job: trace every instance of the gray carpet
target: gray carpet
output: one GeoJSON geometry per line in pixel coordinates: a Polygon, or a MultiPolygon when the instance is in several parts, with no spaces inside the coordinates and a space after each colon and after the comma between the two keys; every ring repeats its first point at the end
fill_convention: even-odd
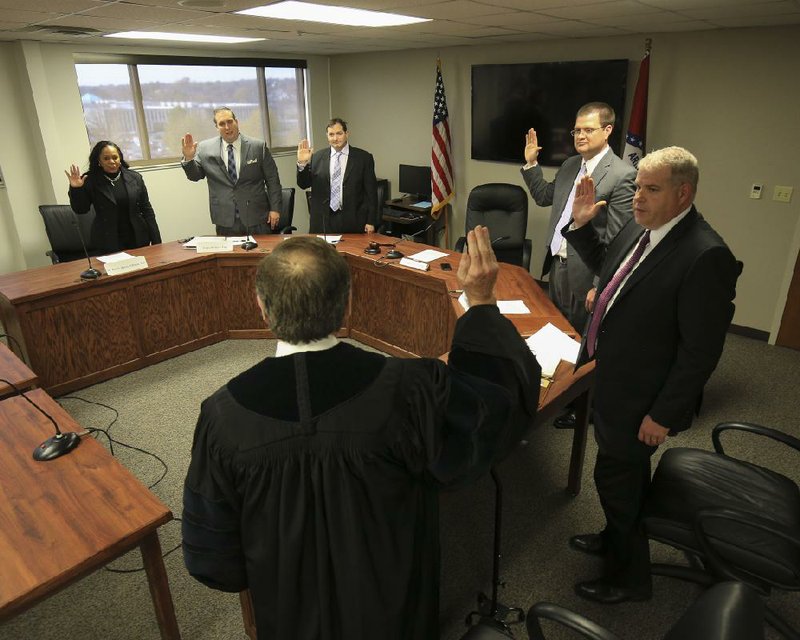
{"type": "MultiPolygon", "coordinates": [[[[582,493],[575,499],[564,493],[571,433],[547,427],[539,429],[499,468],[505,489],[501,600],[524,609],[537,601],[548,600],[582,612],[628,640],[656,640],[700,592],[696,586],[656,576],[652,601],[605,607],[580,600],[571,592],[574,581],[596,577],[599,561],[568,550],[566,540],[572,534],[600,529],[602,517],[591,480],[594,443],[588,446],[582,493]]],[[[156,453],[168,466],[168,474],[153,490],[179,517],[181,508],[181,490],[200,401],[233,376],[275,350],[273,341],[228,341],[77,392],[76,396],[112,405],[120,414],[110,433],[121,441],[156,453]]],[[[693,446],[710,448],[710,429],[721,420],[751,421],[772,426],[800,436],[796,415],[796,396],[800,383],[800,353],[731,335],[721,362],[706,391],[703,413],[690,431],[669,441],[667,446],[693,446]]],[[[0,640],[32,640],[102,638],[112,640],[139,640],[159,638],[144,572],[121,574],[100,570],[0,627],[0,640]]],[[[475,593],[490,586],[493,503],[493,487],[488,477],[471,488],[441,495],[442,559],[441,640],[457,640],[464,632],[464,616],[475,607],[475,593]]],[[[211,591],[187,576],[179,549],[165,558],[179,625],[185,639],[210,640],[244,638],[237,596],[211,591]]],[[[730,452],[765,464],[798,480],[797,457],[759,442],[757,453],[731,439],[730,452]]],[[[115,447],[118,458],[148,486],[159,478],[163,468],[155,459],[136,451],[115,447]]],[[[62,397],[61,402],[83,426],[106,428],[114,417],[113,411],[62,397]]],[[[797,594],[774,594],[769,604],[800,629],[800,606],[797,594]]],[[[159,530],[165,553],[180,543],[180,524],[173,522],[159,530]]],[[[117,569],[133,569],[142,565],[138,552],[132,552],[110,565],[117,569]]],[[[653,544],[653,560],[680,559],[673,550],[653,544]]],[[[547,625],[548,637],[558,640],[577,636],[547,625]]],[[[521,626],[514,629],[516,638],[528,637],[521,626]]],[[[768,638],[779,637],[770,630],[768,638]]]]}

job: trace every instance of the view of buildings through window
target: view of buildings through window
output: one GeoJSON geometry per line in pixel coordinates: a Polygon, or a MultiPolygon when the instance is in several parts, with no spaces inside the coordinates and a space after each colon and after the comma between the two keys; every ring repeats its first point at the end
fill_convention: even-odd
{"type": "Polygon", "coordinates": [[[307,136],[304,69],[289,67],[202,66],[194,65],[75,63],[86,125],[91,145],[103,139],[118,143],[128,161],[170,160],[181,157],[181,137],[189,132],[198,140],[218,135],[213,123],[213,109],[224,105],[234,110],[243,134],[264,139],[273,150],[290,149],[307,136]]]}

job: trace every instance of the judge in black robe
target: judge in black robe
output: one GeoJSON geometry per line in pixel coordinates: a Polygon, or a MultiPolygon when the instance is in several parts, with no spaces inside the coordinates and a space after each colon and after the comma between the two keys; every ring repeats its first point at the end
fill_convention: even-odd
{"type": "Polygon", "coordinates": [[[294,286],[277,264],[289,252],[311,249],[320,263],[334,258],[347,268],[343,258],[321,240],[307,237],[288,240],[262,262],[257,279],[259,298],[272,329],[281,339],[277,355],[245,371],[204,401],[196,429],[190,466],[185,484],[183,526],[185,561],[190,574],[210,587],[230,592],[251,589],[259,638],[304,640],[433,639],[438,637],[439,566],[438,489],[474,481],[517,444],[536,413],[541,368],[517,332],[492,302],[496,265],[485,228],[471,237],[470,253],[458,275],[476,303],[457,323],[448,365],[438,360],[387,358],[338,341],[331,335],[341,323],[347,296],[326,329],[315,336],[299,335],[277,316],[292,315],[302,324],[313,321],[341,295],[307,280],[294,286]],[[281,297],[291,292],[282,309],[281,297]]]}

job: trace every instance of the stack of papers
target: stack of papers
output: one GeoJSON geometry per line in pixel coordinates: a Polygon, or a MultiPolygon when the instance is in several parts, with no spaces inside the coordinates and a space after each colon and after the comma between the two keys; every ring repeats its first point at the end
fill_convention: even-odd
{"type": "Polygon", "coordinates": [[[414,254],[408,257],[420,262],[424,262],[428,263],[435,260],[444,257],[446,257],[450,254],[432,249],[427,249],[414,254]]]}
{"type": "MultiPolygon", "coordinates": [[[[529,309],[522,300],[498,300],[496,304],[502,315],[522,315],[531,313],[529,309]]],[[[465,310],[468,310],[470,306],[466,293],[462,293],[458,299],[460,303],[465,310]]]]}
{"type": "MultiPolygon", "coordinates": [[[[187,242],[183,244],[183,247],[188,248],[196,248],[198,240],[202,241],[206,239],[216,239],[222,237],[216,236],[198,236],[193,238],[187,242]]],[[[233,245],[240,245],[244,243],[251,236],[229,236],[224,238],[233,245]]]]}
{"type": "Polygon", "coordinates": [[[569,336],[549,322],[538,331],[529,337],[526,342],[542,368],[542,376],[551,380],[557,367],[562,359],[575,365],[579,354],[580,343],[569,336]]]}

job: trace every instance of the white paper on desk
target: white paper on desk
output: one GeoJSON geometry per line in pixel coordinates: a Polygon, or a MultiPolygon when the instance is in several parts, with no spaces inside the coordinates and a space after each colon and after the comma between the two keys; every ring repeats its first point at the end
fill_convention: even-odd
{"type": "Polygon", "coordinates": [[[432,249],[428,249],[419,252],[408,257],[420,262],[424,262],[428,263],[440,258],[448,256],[450,254],[432,249]]]}
{"type": "Polygon", "coordinates": [[[531,314],[530,310],[522,300],[500,300],[496,303],[502,315],[514,315],[531,314]]]}
{"type": "Polygon", "coordinates": [[[580,348],[580,343],[570,337],[551,323],[547,323],[545,326],[528,338],[526,342],[541,366],[543,375],[552,377],[559,363],[562,359],[574,364],[577,360],[580,348]]]}
{"type": "MultiPolygon", "coordinates": [[[[510,315],[515,314],[528,314],[531,312],[521,300],[513,300],[511,301],[497,301],[498,308],[501,313],[510,315]]],[[[458,299],[459,302],[465,310],[468,310],[470,306],[466,293],[462,293],[458,299]]]]}
{"type": "Polygon", "coordinates": [[[119,252],[117,253],[111,254],[104,256],[99,256],[95,259],[103,263],[111,263],[129,259],[134,258],[134,256],[125,252],[119,252]]]}
{"type": "Polygon", "coordinates": [[[337,235],[332,235],[318,235],[317,237],[322,239],[331,244],[336,244],[341,241],[342,236],[341,234],[337,235]]]}

